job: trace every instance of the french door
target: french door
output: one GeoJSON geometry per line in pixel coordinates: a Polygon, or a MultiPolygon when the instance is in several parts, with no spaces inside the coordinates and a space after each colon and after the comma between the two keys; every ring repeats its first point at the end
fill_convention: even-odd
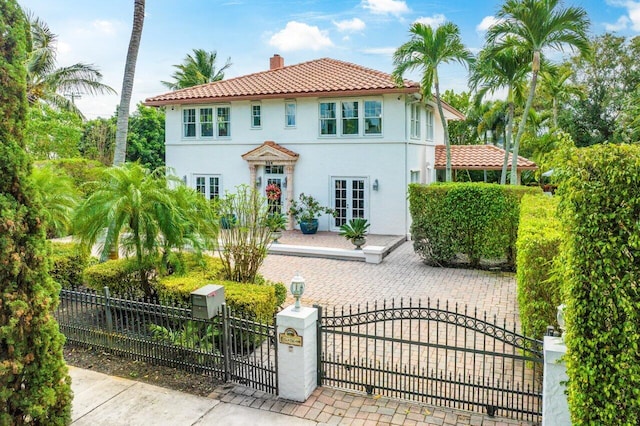
{"type": "Polygon", "coordinates": [[[336,212],[336,216],[334,217],[332,229],[337,231],[340,226],[355,218],[363,218],[368,219],[368,195],[366,181],[368,179],[359,177],[353,178],[342,177],[338,178],[332,178],[333,200],[333,207],[336,212]]]}

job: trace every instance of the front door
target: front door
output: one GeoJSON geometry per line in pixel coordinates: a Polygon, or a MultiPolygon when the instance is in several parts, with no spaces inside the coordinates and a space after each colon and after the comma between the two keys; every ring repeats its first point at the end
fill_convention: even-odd
{"type": "Polygon", "coordinates": [[[357,177],[359,178],[332,178],[333,198],[333,207],[336,211],[336,215],[333,222],[332,230],[338,231],[340,226],[355,218],[363,218],[368,219],[368,195],[366,189],[366,178],[357,177]]]}
{"type": "Polygon", "coordinates": [[[284,166],[278,165],[267,165],[265,168],[265,175],[267,186],[273,184],[280,188],[280,197],[274,200],[269,200],[269,211],[272,213],[286,213],[282,210],[286,200],[286,194],[284,170],[284,166]]]}

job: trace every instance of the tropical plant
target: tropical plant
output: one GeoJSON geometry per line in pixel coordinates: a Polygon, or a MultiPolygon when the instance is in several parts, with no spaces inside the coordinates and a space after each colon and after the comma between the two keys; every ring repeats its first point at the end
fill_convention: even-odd
{"type": "Polygon", "coordinates": [[[575,7],[560,8],[561,0],[507,0],[496,14],[497,22],[487,31],[487,40],[491,54],[514,49],[531,53],[531,78],[528,96],[513,144],[512,155],[511,184],[517,184],[517,161],[520,143],[533,102],[544,49],[551,49],[562,50],[566,47],[578,49],[582,54],[587,54],[589,50],[587,34],[590,23],[586,12],[583,8],[575,7]]]}
{"type": "Polygon", "coordinates": [[[505,152],[501,177],[501,184],[506,184],[506,179],[508,164],[508,159],[513,131],[515,103],[524,100],[525,82],[529,61],[524,52],[516,46],[496,52],[485,49],[480,52],[476,61],[472,64],[469,82],[471,87],[476,93],[478,103],[486,95],[503,88],[507,88],[507,113],[505,139],[503,148],[505,152]]]}
{"type": "Polygon", "coordinates": [[[355,218],[346,223],[340,226],[340,230],[339,235],[344,237],[353,243],[359,248],[361,244],[357,244],[358,240],[362,240],[366,237],[367,231],[370,226],[367,219],[361,218],[355,218]]]}
{"type": "Polygon", "coordinates": [[[287,218],[284,214],[278,213],[269,213],[265,221],[265,226],[272,232],[276,232],[281,231],[285,229],[287,224],[287,218]]]}
{"type": "Polygon", "coordinates": [[[100,82],[102,75],[97,67],[91,64],[79,63],[64,67],[56,68],[56,43],[57,35],[53,34],[47,24],[37,17],[30,16],[29,21],[32,44],[28,57],[25,63],[27,74],[27,94],[30,105],[42,101],[58,109],[71,111],[84,118],[82,114],[75,104],[73,99],[79,94],[91,94],[116,93],[114,89],[100,82]]]}
{"type": "Polygon", "coordinates": [[[70,425],[72,395],[69,376],[63,355],[64,339],[53,314],[58,304],[59,286],[49,277],[45,234],[40,203],[32,183],[29,179],[31,161],[24,149],[24,134],[26,114],[28,106],[26,87],[27,76],[24,64],[27,59],[29,40],[29,25],[22,10],[15,0],[2,0],[0,7],[0,97],[0,181],[0,360],[0,425],[70,425]]]}
{"type": "Polygon", "coordinates": [[[25,134],[25,147],[34,160],[46,160],[58,158],[71,158],[79,156],[78,146],[83,132],[83,124],[81,118],[74,112],[62,110],[57,110],[44,103],[31,105],[28,111],[28,119],[25,134]]]}
{"type": "Polygon", "coordinates": [[[113,163],[114,167],[124,163],[127,150],[127,135],[129,119],[129,111],[135,73],[137,58],[144,21],[145,4],[145,0],[134,0],[134,10],[132,30],[125,65],[120,103],[118,107],[115,148],[113,163]]]}
{"type": "Polygon", "coordinates": [[[394,71],[393,75],[398,85],[402,84],[404,73],[415,69],[422,69],[421,89],[425,102],[432,99],[432,89],[434,89],[438,111],[444,131],[444,139],[446,150],[446,182],[452,181],[450,142],[447,121],[444,115],[440,94],[438,67],[443,64],[454,62],[458,62],[464,65],[472,61],[472,54],[462,43],[459,28],[451,22],[447,22],[435,29],[428,25],[420,23],[415,23],[410,27],[411,39],[396,50],[393,56],[394,71]]]}
{"type": "Polygon", "coordinates": [[[550,65],[545,69],[540,71],[541,81],[540,90],[542,96],[551,100],[552,120],[554,130],[559,128],[559,113],[560,105],[568,100],[571,96],[582,97],[582,89],[570,83],[573,76],[573,71],[566,63],[560,66],[550,65]]]}
{"type": "Polygon", "coordinates": [[[222,80],[224,77],[224,71],[232,65],[229,57],[223,67],[217,70],[215,66],[217,55],[217,51],[208,52],[203,49],[194,49],[193,54],[187,54],[182,64],[174,65],[177,70],[172,75],[173,82],[161,81],[163,85],[172,90],[176,90],[222,80]]]}
{"type": "Polygon", "coordinates": [[[307,222],[311,222],[319,217],[323,214],[328,214],[335,215],[335,210],[323,206],[312,196],[301,193],[299,196],[299,200],[292,200],[289,212],[297,223],[307,222]]]}
{"type": "Polygon", "coordinates": [[[141,285],[146,294],[151,294],[148,274],[156,267],[159,258],[165,259],[168,251],[174,248],[181,248],[188,244],[196,250],[210,247],[210,241],[215,240],[216,222],[209,203],[192,189],[186,188],[176,176],[167,176],[164,169],[157,169],[152,172],[137,163],[127,163],[121,166],[106,169],[101,180],[95,183],[96,189],[76,210],[74,217],[74,234],[84,248],[91,248],[101,239],[101,260],[105,261],[110,254],[117,258],[118,250],[121,246],[127,255],[133,254],[139,268],[141,285]]]}
{"type": "Polygon", "coordinates": [[[255,283],[259,268],[262,264],[267,254],[267,247],[270,241],[270,230],[265,224],[269,213],[266,198],[255,188],[244,185],[236,187],[236,193],[228,194],[217,203],[219,217],[235,217],[235,223],[227,228],[223,227],[220,233],[220,244],[218,249],[223,265],[224,278],[232,281],[248,283],[255,283]]]}
{"type": "Polygon", "coordinates": [[[47,237],[50,238],[67,235],[70,230],[72,214],[79,201],[79,195],[72,179],[67,175],[59,172],[51,167],[34,167],[31,174],[31,179],[37,192],[39,193],[42,204],[42,214],[45,220],[47,237]]]}

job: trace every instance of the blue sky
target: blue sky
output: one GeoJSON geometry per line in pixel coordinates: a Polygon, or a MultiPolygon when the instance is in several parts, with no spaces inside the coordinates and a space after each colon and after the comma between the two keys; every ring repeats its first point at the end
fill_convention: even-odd
{"type": "MultiPolygon", "coordinates": [[[[166,92],[160,81],[170,79],[173,64],[181,63],[186,54],[197,48],[218,52],[219,67],[230,57],[233,64],[224,75],[228,78],[268,69],[269,59],[275,52],[284,57],[286,65],[324,57],[348,61],[385,72],[392,72],[392,52],[409,38],[408,28],[416,21],[435,24],[450,20],[459,26],[465,45],[475,52],[482,48],[484,32],[502,2],[497,0],[176,0],[148,0],[131,107],[148,97],[166,92]]],[[[78,62],[93,63],[103,71],[104,82],[120,92],[125,59],[132,24],[133,0],[88,1],[84,0],[21,0],[20,4],[48,23],[52,31],[58,35],[58,61],[61,66],[78,62]]],[[[640,2],[623,0],[565,0],[565,5],[581,6],[586,9],[591,20],[591,34],[599,34],[610,31],[629,37],[640,33],[640,2]]],[[[112,95],[92,96],[84,95],[76,102],[88,118],[113,115],[120,97],[112,95]]],[[[443,89],[466,90],[467,71],[456,65],[440,70],[443,89]]],[[[419,81],[418,74],[406,76],[419,81]]]]}

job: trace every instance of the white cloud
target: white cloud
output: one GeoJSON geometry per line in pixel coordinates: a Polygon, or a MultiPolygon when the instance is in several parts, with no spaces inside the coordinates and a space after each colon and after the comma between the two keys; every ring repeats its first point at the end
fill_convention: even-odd
{"type": "Polygon", "coordinates": [[[398,16],[402,14],[407,13],[410,11],[405,1],[401,0],[362,0],[362,6],[366,9],[370,10],[373,14],[392,14],[398,16]]]}
{"type": "Polygon", "coordinates": [[[269,41],[270,45],[275,47],[284,52],[289,51],[308,49],[316,51],[328,47],[332,47],[333,43],[327,35],[326,31],[322,31],[316,26],[312,26],[302,23],[294,21],[290,21],[283,30],[281,30],[272,36],[269,41]]]}
{"type": "Polygon", "coordinates": [[[363,49],[362,52],[366,54],[382,55],[387,56],[392,56],[396,49],[395,47],[384,47],[380,48],[375,48],[363,49]]]}
{"type": "Polygon", "coordinates": [[[614,32],[623,30],[627,28],[630,22],[629,18],[627,16],[623,15],[618,19],[616,23],[612,24],[609,23],[605,23],[605,29],[608,31],[614,32]]]}
{"type": "Polygon", "coordinates": [[[499,18],[498,20],[495,16],[485,16],[482,20],[476,27],[476,31],[481,32],[485,32],[492,26],[499,22],[499,18]]]}
{"type": "Polygon", "coordinates": [[[105,20],[96,20],[91,23],[93,29],[94,29],[99,32],[104,34],[111,35],[115,34],[116,30],[116,26],[113,22],[105,20]]]}
{"type": "Polygon", "coordinates": [[[628,0],[607,0],[606,3],[611,6],[625,8],[627,9],[628,16],[621,16],[615,24],[605,24],[605,28],[609,31],[618,31],[626,28],[630,23],[632,29],[637,32],[640,32],[640,2],[628,0]]]}
{"type": "Polygon", "coordinates": [[[346,20],[335,22],[337,21],[333,21],[334,24],[340,32],[354,32],[361,31],[365,29],[366,25],[361,19],[357,18],[353,18],[352,20],[346,20]]]}
{"type": "Polygon", "coordinates": [[[445,15],[441,14],[434,14],[433,16],[429,17],[421,17],[415,20],[416,23],[421,23],[429,26],[433,28],[437,28],[438,27],[446,22],[446,18],[445,15]]]}

